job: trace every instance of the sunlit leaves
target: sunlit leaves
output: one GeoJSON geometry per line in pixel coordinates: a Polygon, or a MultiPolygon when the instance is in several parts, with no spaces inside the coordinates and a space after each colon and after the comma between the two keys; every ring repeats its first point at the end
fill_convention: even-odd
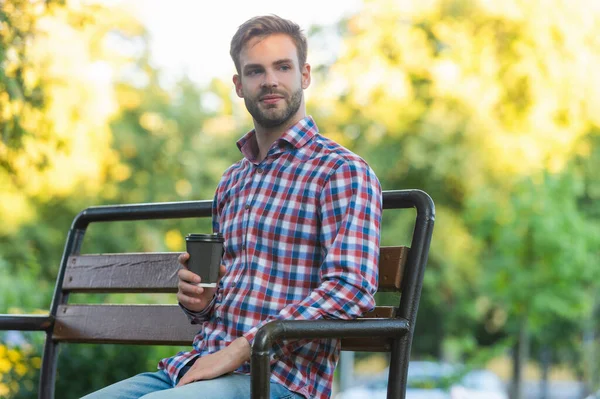
{"type": "Polygon", "coordinates": [[[448,335],[474,332],[463,322],[474,316],[495,332],[517,328],[516,317],[528,316],[533,331],[540,331],[549,320],[579,320],[589,313],[591,288],[599,278],[593,261],[599,257],[600,233],[596,223],[583,215],[598,215],[597,173],[600,163],[595,153],[599,141],[590,139],[600,124],[600,34],[600,6],[596,1],[530,0],[489,1],[433,0],[423,2],[388,0],[367,0],[362,11],[347,20],[341,56],[327,68],[321,85],[309,104],[316,112],[323,131],[365,156],[387,188],[422,188],[432,195],[439,209],[428,269],[425,275],[425,314],[446,314],[442,325],[448,335]],[[474,301],[487,305],[472,309],[474,301]]]}
{"type": "Polygon", "coordinates": [[[3,74],[0,84],[7,88],[0,98],[2,140],[0,142],[0,181],[3,185],[0,200],[0,216],[5,220],[0,231],[10,231],[35,216],[30,200],[47,201],[52,198],[69,196],[76,187],[79,194],[93,195],[101,190],[104,183],[110,178],[125,179],[129,172],[120,164],[118,154],[111,148],[112,138],[109,123],[118,108],[112,83],[132,61],[130,56],[116,48],[110,38],[115,35],[139,35],[143,33],[141,26],[125,12],[110,11],[98,5],[69,2],[67,6],[39,1],[3,2],[2,15],[4,19],[2,27],[8,34],[2,36],[6,57],[0,60],[3,74]]]}
{"type": "Polygon", "coordinates": [[[588,131],[590,122],[598,123],[600,76],[593,68],[600,63],[600,48],[595,28],[600,25],[600,12],[588,2],[580,1],[573,4],[556,0],[551,6],[544,1],[478,2],[439,0],[426,3],[381,1],[370,1],[363,11],[348,21],[350,35],[346,40],[341,57],[330,69],[329,79],[318,99],[334,118],[355,109],[356,116],[385,125],[387,134],[380,139],[414,133],[414,123],[431,123],[441,136],[450,130],[445,122],[461,118],[468,122],[461,129],[470,148],[463,154],[464,162],[470,162],[475,152],[483,154],[486,159],[482,167],[492,175],[525,174],[547,168],[557,172],[564,167],[578,139],[588,131]],[[439,103],[457,102],[460,107],[432,106],[439,103]]]}

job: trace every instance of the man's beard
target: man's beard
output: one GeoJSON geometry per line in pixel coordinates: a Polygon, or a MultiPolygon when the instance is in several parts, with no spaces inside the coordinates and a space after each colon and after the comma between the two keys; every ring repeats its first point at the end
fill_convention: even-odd
{"type": "Polygon", "coordinates": [[[286,103],[286,106],[282,108],[269,108],[264,110],[259,107],[259,98],[265,95],[271,94],[284,95],[280,93],[268,91],[261,92],[256,98],[249,99],[248,97],[243,98],[248,111],[254,119],[257,124],[266,128],[271,128],[280,126],[287,122],[296,114],[300,107],[302,100],[303,90],[300,88],[293,93],[288,103],[286,95],[282,100],[286,103]]]}

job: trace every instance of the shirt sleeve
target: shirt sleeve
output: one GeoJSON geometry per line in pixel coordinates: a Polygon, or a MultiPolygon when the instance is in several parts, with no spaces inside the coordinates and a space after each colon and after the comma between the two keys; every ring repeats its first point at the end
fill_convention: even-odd
{"type": "Polygon", "coordinates": [[[364,162],[354,161],[345,161],[331,173],[319,197],[319,208],[321,222],[320,242],[326,254],[320,268],[320,284],[307,298],[284,307],[276,316],[264,320],[243,335],[252,344],[258,329],[271,320],[351,319],[358,317],[373,308],[375,304],[374,295],[377,290],[380,231],[382,208],[382,196],[380,184],[372,170],[364,162]]]}
{"type": "Polygon", "coordinates": [[[216,299],[216,295],[214,295],[209,304],[202,311],[198,312],[193,311],[188,309],[180,303],[178,303],[180,307],[188,318],[192,324],[200,324],[209,319],[209,316],[213,309],[216,299]]]}

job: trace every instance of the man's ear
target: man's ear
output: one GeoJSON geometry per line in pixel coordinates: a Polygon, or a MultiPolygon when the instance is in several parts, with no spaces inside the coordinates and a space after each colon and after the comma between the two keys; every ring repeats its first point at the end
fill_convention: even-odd
{"type": "Polygon", "coordinates": [[[236,93],[240,98],[244,98],[242,88],[241,78],[239,75],[235,74],[234,76],[233,74],[233,82],[235,87],[236,93]]]}
{"type": "Polygon", "coordinates": [[[307,89],[310,85],[311,81],[311,68],[310,64],[306,63],[305,63],[302,69],[302,77],[301,81],[303,89],[307,89]]]}

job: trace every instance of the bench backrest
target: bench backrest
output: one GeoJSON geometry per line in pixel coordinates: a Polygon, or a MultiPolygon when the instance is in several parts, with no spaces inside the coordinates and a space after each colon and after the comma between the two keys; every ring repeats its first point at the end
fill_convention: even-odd
{"type": "MultiPolygon", "coordinates": [[[[151,344],[174,345],[190,345],[199,328],[191,324],[177,305],[168,304],[162,305],[122,305],[108,304],[70,305],[65,303],[58,306],[53,340],[65,342],[151,344]]],[[[64,293],[177,293],[177,273],[181,266],[177,260],[179,253],[124,253],[120,254],[75,255],[69,256],[62,287],[64,293]]],[[[379,269],[380,273],[379,291],[400,291],[403,267],[407,259],[408,247],[381,247],[379,269]]],[[[343,340],[343,349],[358,351],[377,351],[388,350],[383,342],[372,342],[367,339],[343,340]]],[[[394,317],[396,308],[390,306],[376,308],[363,317],[394,317]]]]}

